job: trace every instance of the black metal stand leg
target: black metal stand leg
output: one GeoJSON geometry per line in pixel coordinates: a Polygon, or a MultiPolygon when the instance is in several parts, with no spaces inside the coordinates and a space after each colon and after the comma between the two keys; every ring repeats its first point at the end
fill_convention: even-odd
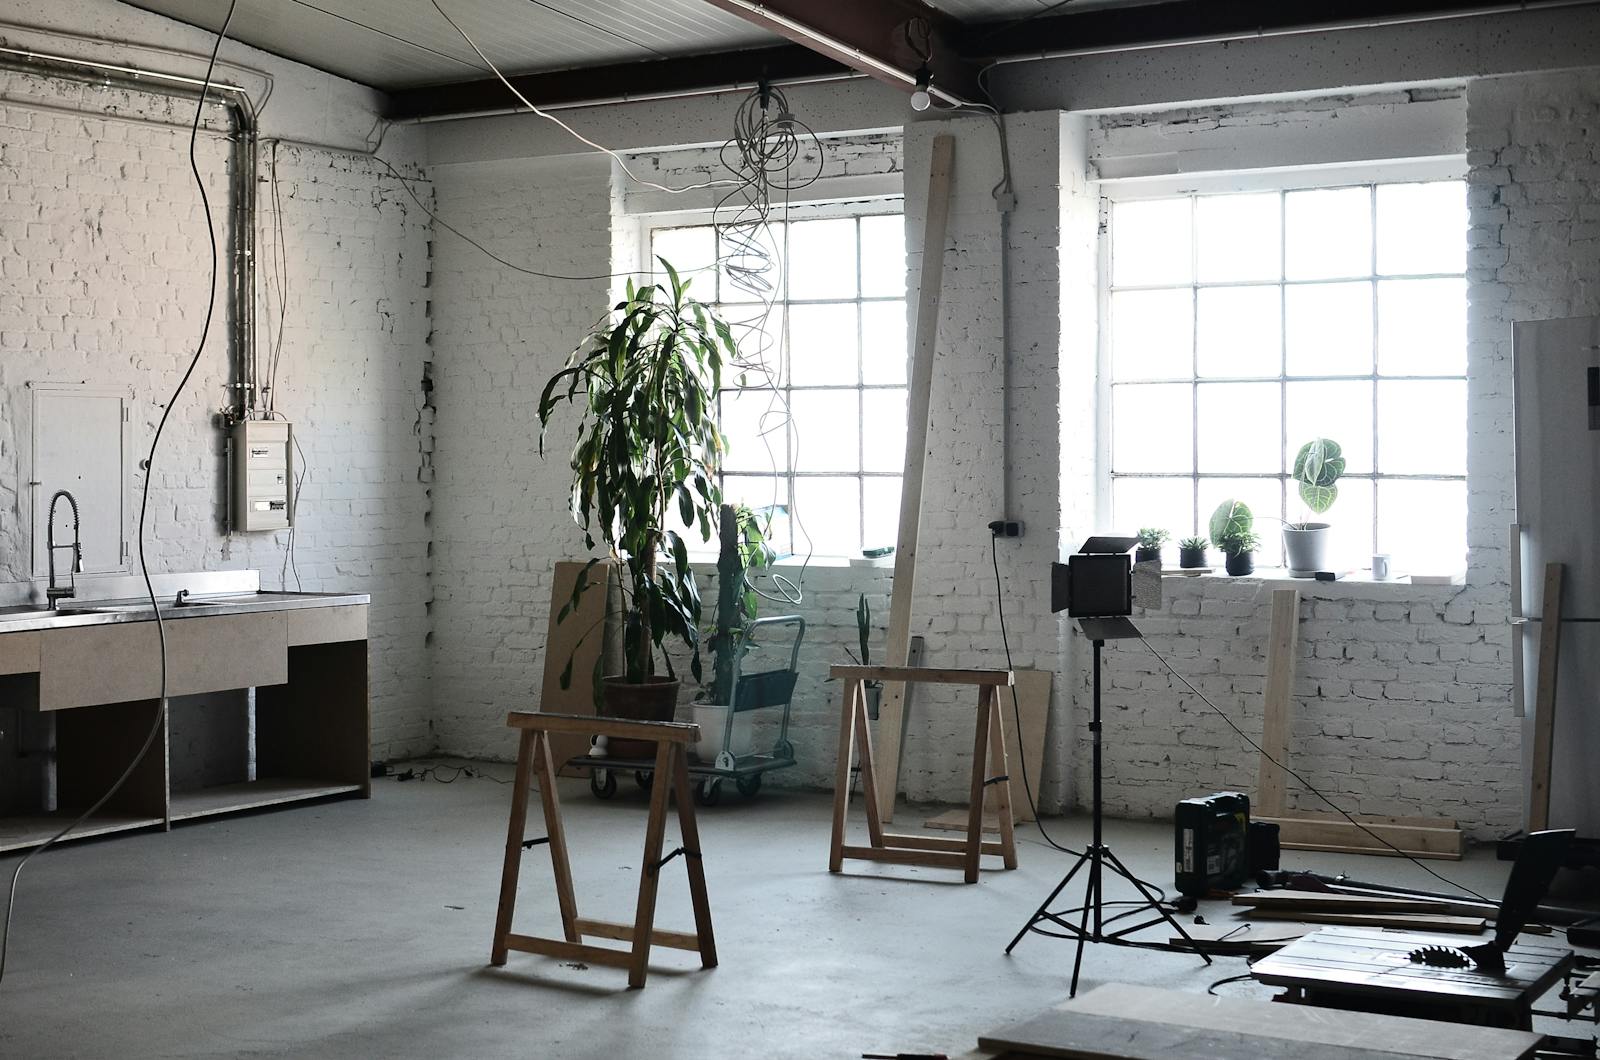
{"type": "Polygon", "coordinates": [[[1098,867],[1097,850],[1091,850],[1087,856],[1091,864],[1091,868],[1085,893],[1085,901],[1079,924],[1073,970],[1069,993],[1069,997],[1075,997],[1080,975],[1084,950],[1091,938],[1087,928],[1091,907],[1096,909],[1097,922],[1094,934],[1094,941],[1099,941],[1100,926],[1098,922],[1098,867]]]}
{"type": "Polygon", "coordinates": [[[1213,963],[1209,955],[1199,952],[1195,941],[1185,930],[1179,921],[1168,912],[1148,889],[1148,885],[1125,867],[1109,848],[1105,848],[1104,855],[1118,873],[1136,887],[1148,906],[1160,915],[1202,958],[1206,966],[1213,963]]]}
{"type": "Polygon", "coordinates": [[[1012,950],[1035,924],[1049,916],[1047,912],[1048,908],[1068,885],[1088,859],[1087,855],[1080,855],[1072,868],[1060,881],[1007,946],[1004,952],[1009,954],[1012,950]]]}

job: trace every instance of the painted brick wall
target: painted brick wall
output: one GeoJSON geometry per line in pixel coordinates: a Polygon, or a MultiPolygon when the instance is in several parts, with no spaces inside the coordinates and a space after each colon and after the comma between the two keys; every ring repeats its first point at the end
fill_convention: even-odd
{"type": "MultiPolygon", "coordinates": [[[[429,221],[376,163],[343,154],[283,146],[277,169],[287,242],[288,311],[279,381],[279,409],[295,421],[309,472],[301,498],[296,563],[303,588],[371,592],[374,753],[389,756],[425,750],[429,694],[425,653],[428,531],[415,419],[425,348],[429,221]]],[[[190,104],[15,75],[0,78],[0,255],[5,279],[0,304],[0,578],[27,578],[29,380],[127,386],[133,395],[132,447],[142,459],[160,412],[198,341],[209,275],[206,226],[186,158],[190,104]],[[182,125],[158,125],[105,117],[108,111],[182,125]]],[[[227,399],[227,274],[224,268],[207,350],[164,435],[152,496],[148,556],[155,571],[260,567],[265,584],[277,586],[288,534],[222,536],[223,437],[212,420],[227,399]]],[[[229,229],[226,145],[217,135],[202,133],[199,151],[225,264],[229,229]]],[[[257,312],[277,329],[277,282],[257,312]]],[[[264,260],[274,243],[265,219],[260,239],[264,260]]],[[[270,219],[270,201],[263,183],[263,216],[270,219]]],[[[404,149],[390,151],[404,165],[404,149]]]]}

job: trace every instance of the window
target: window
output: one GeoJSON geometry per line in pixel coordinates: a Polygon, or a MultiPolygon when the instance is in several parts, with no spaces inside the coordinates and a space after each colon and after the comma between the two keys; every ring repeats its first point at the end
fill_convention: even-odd
{"type": "Polygon", "coordinates": [[[1211,511],[1226,497],[1244,500],[1256,514],[1267,562],[1276,562],[1278,520],[1332,522],[1334,558],[1341,567],[1366,567],[1374,551],[1391,553],[1399,570],[1458,568],[1466,553],[1466,212],[1464,183],[1454,180],[1123,200],[1110,202],[1105,350],[1110,406],[1109,463],[1111,522],[1118,527],[1165,526],[1177,536],[1204,535],[1211,511]],[[1339,442],[1349,463],[1335,504],[1324,517],[1307,514],[1288,475],[1300,446],[1319,435],[1339,442]]]}
{"type": "Polygon", "coordinates": [[[740,378],[725,375],[720,407],[721,426],[729,444],[722,471],[725,498],[754,507],[784,505],[793,517],[773,520],[773,542],[780,552],[837,556],[858,555],[862,549],[896,542],[906,432],[907,362],[903,215],[897,212],[774,222],[759,243],[736,230],[703,225],[653,229],[649,236],[651,256],[664,258],[693,278],[692,293],[718,307],[732,326],[744,357],[759,364],[740,378]],[[752,279],[739,271],[770,259],[771,269],[752,279]]]}

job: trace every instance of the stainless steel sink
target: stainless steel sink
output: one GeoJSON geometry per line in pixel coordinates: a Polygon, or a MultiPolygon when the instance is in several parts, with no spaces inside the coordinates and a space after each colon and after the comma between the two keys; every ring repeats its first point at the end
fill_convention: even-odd
{"type": "Polygon", "coordinates": [[[56,618],[80,614],[91,614],[98,613],[104,609],[94,607],[83,607],[67,609],[51,608],[39,605],[26,604],[0,607],[0,622],[56,618]]]}

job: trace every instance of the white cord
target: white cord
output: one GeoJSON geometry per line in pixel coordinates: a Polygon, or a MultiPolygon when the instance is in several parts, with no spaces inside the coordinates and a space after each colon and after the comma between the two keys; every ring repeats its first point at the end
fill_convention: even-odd
{"type": "Polygon", "coordinates": [[[200,196],[211,242],[211,291],[201,335],[190,362],[163,411],[154,434],[146,461],[137,534],[137,543],[142,574],[157,626],[160,658],[160,697],[156,720],[138,753],[105,794],[79,816],[21,859],[12,874],[6,903],[3,932],[0,936],[0,983],[4,980],[17,887],[23,869],[32,859],[49,848],[95,814],[120,790],[149,752],[165,723],[168,711],[168,659],[164,623],[159,602],[154,591],[144,553],[146,519],[151,481],[154,477],[154,459],[168,418],[196,368],[208,337],[214,312],[218,251],[215,228],[204,183],[196,159],[196,143],[200,124],[220,48],[239,1],[230,0],[230,6],[211,53],[196,108],[189,145],[189,162],[200,196]]]}
{"type": "Polygon", "coordinates": [[[581,142],[611,157],[630,179],[641,185],[671,194],[677,194],[700,189],[736,185],[737,181],[715,180],[677,188],[665,186],[639,177],[628,166],[622,155],[588,138],[559,118],[535,105],[509,81],[496,65],[490,60],[472,39],[436,0],[431,0],[433,6],[467,43],[487,67],[528,110],[537,115],[553,122],[581,142]]]}

